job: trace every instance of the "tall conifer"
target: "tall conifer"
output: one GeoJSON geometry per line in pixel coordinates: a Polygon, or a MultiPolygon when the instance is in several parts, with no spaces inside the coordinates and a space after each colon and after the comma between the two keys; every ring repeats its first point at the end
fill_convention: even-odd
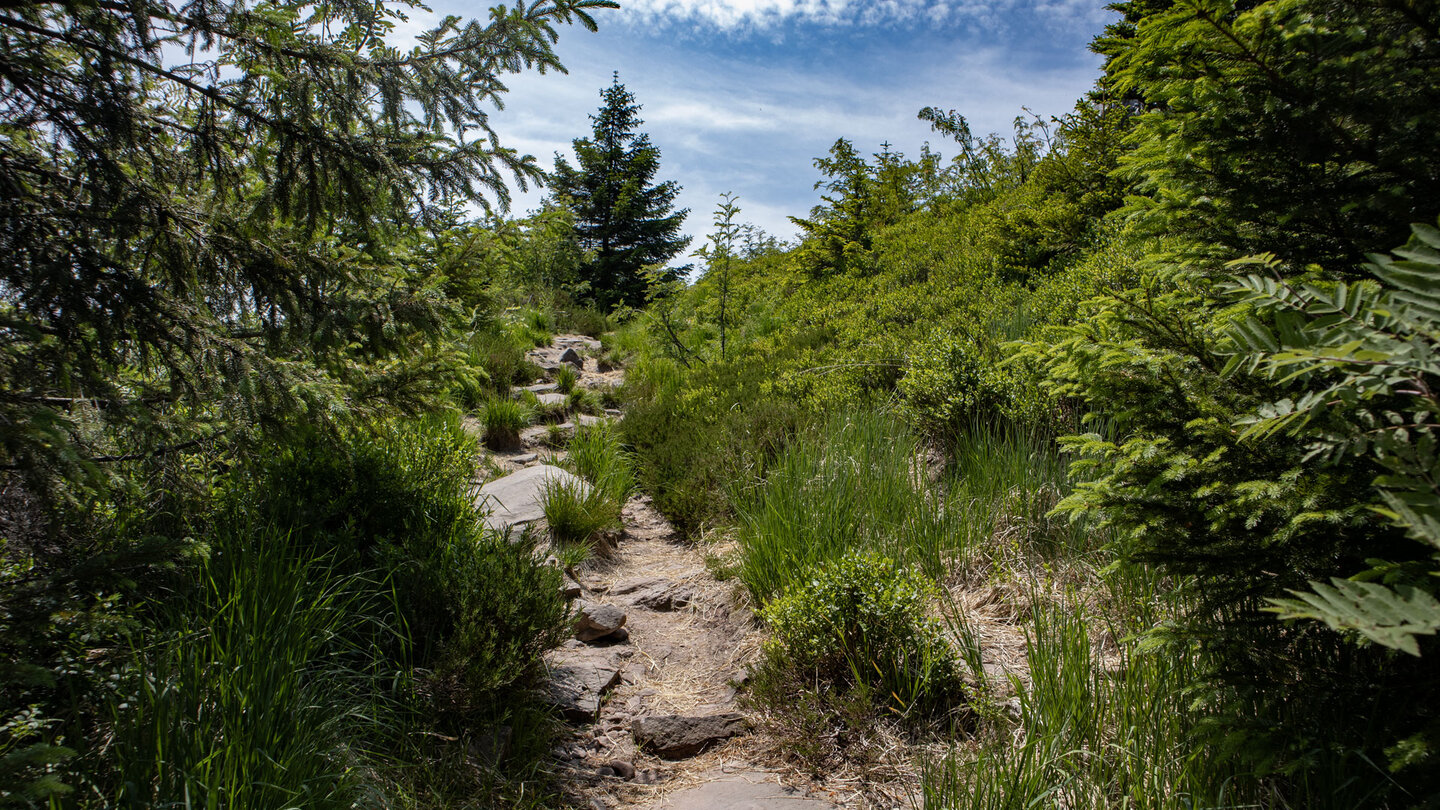
{"type": "Polygon", "coordinates": [[[589,295],[604,307],[620,304],[640,306],[646,298],[645,266],[664,263],[685,249],[690,240],[678,232],[689,209],[671,210],[681,187],[672,180],[650,185],[659,166],[660,152],[638,128],[642,123],[634,95],[626,90],[615,73],[611,86],[600,91],[604,103],[597,115],[592,115],[593,137],[573,140],[578,167],[574,167],[557,154],[553,185],[558,196],[574,211],[580,245],[594,255],[580,267],[580,278],[589,284],[589,295]]]}

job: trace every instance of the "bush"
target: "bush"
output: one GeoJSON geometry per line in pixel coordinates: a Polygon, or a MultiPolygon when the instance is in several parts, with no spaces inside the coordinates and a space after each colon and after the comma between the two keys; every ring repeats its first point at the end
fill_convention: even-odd
{"type": "Polygon", "coordinates": [[[551,638],[541,631],[563,606],[559,603],[557,574],[530,561],[523,547],[513,547],[487,536],[469,488],[474,468],[474,443],[454,417],[433,417],[348,431],[340,440],[319,436],[277,450],[255,481],[235,493],[234,522],[291,527],[297,543],[332,554],[351,572],[381,571],[395,591],[417,665],[450,673],[468,673],[467,690],[479,693],[515,682],[525,670],[538,664],[539,653],[551,638]],[[487,613],[501,605],[528,612],[528,618],[498,623],[487,613]],[[490,623],[506,634],[489,646],[470,646],[474,639],[492,638],[490,623]]]}
{"type": "Polygon", "coordinates": [[[598,339],[612,328],[610,318],[602,312],[592,307],[580,306],[572,306],[565,314],[570,328],[577,333],[598,339]]]}
{"type": "Polygon", "coordinates": [[[946,332],[932,335],[929,341],[918,342],[907,359],[905,374],[896,386],[908,414],[927,435],[942,439],[978,419],[990,420],[999,417],[1014,421],[1033,421],[1048,409],[1033,380],[1028,384],[1018,376],[1014,367],[1003,365],[1004,357],[997,348],[986,352],[973,341],[946,332]]]}
{"type": "Polygon", "coordinates": [[[436,673],[461,685],[468,696],[487,696],[519,682],[532,673],[542,654],[563,642],[568,624],[568,606],[559,596],[561,573],[552,566],[537,565],[534,541],[512,542],[498,534],[487,532],[464,543],[451,544],[442,551],[437,567],[442,576],[442,588],[451,600],[451,609],[456,617],[455,627],[440,647],[436,673]]]}
{"type": "Polygon", "coordinates": [[[856,551],[813,569],[811,578],[803,579],[762,609],[761,616],[774,635],[766,644],[766,667],[815,676],[843,689],[856,686],[892,701],[892,708],[901,713],[949,708],[965,695],[959,662],[938,621],[928,616],[926,611],[938,597],[938,589],[920,573],[898,567],[892,560],[875,554],[856,551]]]}
{"type": "Polygon", "coordinates": [[[708,524],[728,520],[732,515],[727,489],[733,480],[758,477],[793,437],[807,417],[806,409],[791,399],[775,395],[768,387],[772,380],[769,370],[761,364],[727,365],[713,364],[688,372],[667,360],[638,363],[630,372],[622,393],[627,405],[626,416],[619,426],[627,445],[634,449],[640,486],[653,497],[656,508],[682,532],[693,536],[708,524]]]}
{"type": "Polygon", "coordinates": [[[531,414],[523,403],[510,399],[491,398],[485,402],[481,415],[484,428],[484,442],[487,447],[498,450],[516,449],[520,447],[520,432],[530,422],[531,414]]]}
{"type": "MultiPolygon", "coordinates": [[[[506,396],[512,386],[528,384],[540,376],[541,370],[527,359],[525,354],[529,340],[522,343],[508,332],[497,328],[492,331],[486,331],[476,334],[470,341],[470,363],[482,367],[489,379],[489,388],[500,396],[506,396]]],[[[481,403],[479,397],[464,403],[467,407],[475,407],[481,403]]]]}

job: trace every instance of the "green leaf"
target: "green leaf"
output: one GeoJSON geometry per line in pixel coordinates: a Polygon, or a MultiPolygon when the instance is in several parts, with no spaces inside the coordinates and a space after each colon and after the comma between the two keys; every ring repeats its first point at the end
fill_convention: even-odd
{"type": "Polygon", "coordinates": [[[1434,635],[1440,628],[1440,603],[1429,593],[1404,584],[1393,589],[1380,584],[1332,578],[1331,585],[1311,581],[1312,592],[1290,591],[1296,599],[1268,599],[1272,607],[1265,609],[1285,619],[1307,619],[1323,621],[1334,630],[1357,632],[1378,644],[1418,656],[1420,652],[1415,636],[1434,635]]]}

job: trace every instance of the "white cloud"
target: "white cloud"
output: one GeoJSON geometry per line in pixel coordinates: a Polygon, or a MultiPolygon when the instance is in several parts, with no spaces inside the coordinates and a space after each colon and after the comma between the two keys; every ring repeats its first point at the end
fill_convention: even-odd
{"type": "Polygon", "coordinates": [[[697,24],[724,31],[750,31],[770,29],[780,24],[794,22],[832,26],[929,25],[963,24],[969,27],[992,29],[1004,27],[1013,15],[1032,15],[1044,25],[1068,25],[1089,23],[1105,17],[1104,3],[1089,0],[626,0],[622,5],[621,16],[631,22],[646,25],[697,24]]]}
{"type": "MultiPolygon", "coordinates": [[[[570,74],[523,74],[507,78],[506,109],[492,118],[504,144],[533,155],[548,169],[554,152],[570,156],[571,139],[589,136],[591,121],[614,69],[642,106],[643,129],[662,153],[658,180],[677,180],[684,188],[677,205],[692,209],[684,230],[702,240],[720,192],[738,194],[741,218],[783,238],[796,233],[787,216],[805,216],[816,202],[814,158],[824,155],[837,138],[849,138],[862,153],[878,152],[883,141],[913,157],[927,140],[946,155],[954,150],[915,116],[927,104],[960,110],[976,132],[1009,131],[1010,122],[1026,106],[1045,116],[1064,114],[1097,76],[1098,60],[1083,47],[1105,20],[1095,16],[1103,0],[794,0],[622,0],[623,10],[599,15],[600,34],[588,34],[576,28],[563,31],[558,48],[570,74]],[[786,20],[848,22],[844,31],[819,25],[781,27],[786,20]],[[910,19],[904,31],[865,28],[863,24],[910,19]],[[744,27],[771,29],[759,37],[744,35],[744,27]],[[654,25],[640,24],[648,13],[654,25]],[[964,32],[950,26],[965,21],[964,32]]],[[[545,192],[516,193],[513,209],[517,215],[538,206],[545,192]]],[[[459,0],[438,0],[436,12],[474,16],[479,7],[461,7],[459,0]]]]}

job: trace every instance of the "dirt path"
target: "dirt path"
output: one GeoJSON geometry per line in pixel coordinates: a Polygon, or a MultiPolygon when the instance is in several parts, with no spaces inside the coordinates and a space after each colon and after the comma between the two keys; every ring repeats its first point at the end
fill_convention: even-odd
{"type": "MultiPolygon", "coordinates": [[[[565,711],[571,729],[554,753],[567,798],[576,807],[597,809],[696,810],[707,807],[764,810],[828,810],[847,803],[782,782],[796,782],[764,764],[774,759],[773,746],[759,739],[756,724],[737,700],[737,692],[759,652],[762,635],[735,582],[718,582],[707,567],[703,549],[683,540],[645,497],[635,497],[623,509],[624,530],[610,554],[595,556],[575,568],[577,611],[596,620],[547,658],[552,699],[565,711]],[[611,633],[621,612],[624,624],[611,633]]],[[[524,450],[488,460],[500,473],[554,460],[563,454],[546,448],[540,432],[530,433],[524,450]]],[[[582,336],[560,335],[551,348],[532,352],[533,361],[552,372],[566,348],[596,354],[599,344],[582,336]]],[[[592,357],[584,357],[580,385],[595,388],[618,385],[618,372],[599,373],[592,357]]]]}

